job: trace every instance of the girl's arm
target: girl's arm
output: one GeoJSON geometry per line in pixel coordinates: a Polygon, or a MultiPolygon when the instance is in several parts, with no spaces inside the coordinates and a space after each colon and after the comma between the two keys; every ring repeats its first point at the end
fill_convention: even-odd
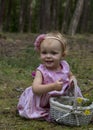
{"type": "Polygon", "coordinates": [[[59,91],[62,89],[62,84],[64,83],[60,80],[56,81],[53,83],[46,84],[42,84],[43,77],[42,76],[41,72],[37,70],[36,73],[36,75],[33,82],[32,86],[33,92],[39,95],[42,94],[49,92],[54,90],[59,91]]]}

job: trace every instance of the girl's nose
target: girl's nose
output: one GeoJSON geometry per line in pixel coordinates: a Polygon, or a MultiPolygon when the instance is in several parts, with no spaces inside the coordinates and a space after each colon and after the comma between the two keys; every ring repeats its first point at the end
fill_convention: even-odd
{"type": "Polygon", "coordinates": [[[47,54],[47,57],[51,57],[51,55],[49,54],[47,54]]]}

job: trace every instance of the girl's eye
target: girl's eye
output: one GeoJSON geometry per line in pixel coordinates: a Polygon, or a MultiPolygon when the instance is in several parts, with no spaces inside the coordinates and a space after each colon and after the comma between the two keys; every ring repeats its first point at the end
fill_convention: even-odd
{"type": "Polygon", "coordinates": [[[58,53],[56,52],[51,52],[51,54],[56,55],[58,53]]]}
{"type": "Polygon", "coordinates": [[[46,51],[42,51],[41,54],[46,54],[47,52],[46,51]]]}

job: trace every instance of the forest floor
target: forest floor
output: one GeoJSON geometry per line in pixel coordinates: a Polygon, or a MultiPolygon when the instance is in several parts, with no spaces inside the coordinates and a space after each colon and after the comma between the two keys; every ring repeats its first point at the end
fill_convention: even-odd
{"type": "MultiPolygon", "coordinates": [[[[18,101],[19,97],[26,87],[30,86],[33,80],[31,76],[31,72],[35,70],[35,69],[39,64],[38,54],[34,51],[33,43],[37,35],[35,34],[15,34],[17,33],[11,34],[2,34],[4,33],[0,34],[0,130],[62,130],[89,130],[93,130],[93,123],[90,124],[85,126],[75,127],[68,126],[51,123],[44,121],[34,120],[30,120],[22,118],[18,115],[16,108],[18,101]]],[[[78,82],[78,83],[83,93],[84,97],[86,97],[92,100],[93,100],[93,35],[87,35],[89,34],[85,35],[75,35],[74,37],[66,36],[68,40],[69,49],[68,54],[66,58],[69,64],[70,64],[71,70],[77,78],[78,82]]]]}

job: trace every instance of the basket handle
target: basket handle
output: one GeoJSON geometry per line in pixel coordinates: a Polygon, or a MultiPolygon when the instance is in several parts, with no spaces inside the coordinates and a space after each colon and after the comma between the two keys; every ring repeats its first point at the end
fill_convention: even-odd
{"type": "Polygon", "coordinates": [[[74,98],[75,96],[74,100],[74,104],[73,105],[74,109],[77,109],[77,100],[76,100],[78,96],[78,90],[77,79],[73,76],[72,80],[74,84],[74,98]]]}

